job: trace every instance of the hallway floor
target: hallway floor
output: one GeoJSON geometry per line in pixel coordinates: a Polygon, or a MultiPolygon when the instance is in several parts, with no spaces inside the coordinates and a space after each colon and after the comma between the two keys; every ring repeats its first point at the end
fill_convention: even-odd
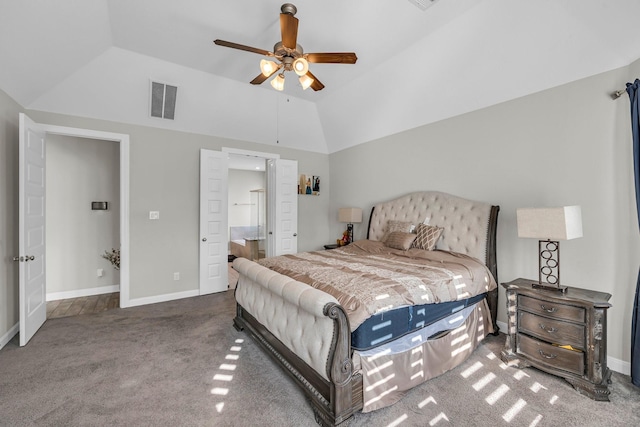
{"type": "MultiPolygon", "coordinates": [[[[96,313],[120,307],[119,292],[113,293],[68,299],[49,301],[47,303],[47,319],[59,318],[84,314],[96,313]]],[[[232,268],[232,264],[228,263],[229,279],[229,289],[234,289],[238,280],[238,273],[232,268]]]]}
{"type": "Polygon", "coordinates": [[[52,301],[47,301],[47,319],[57,318],[84,314],[88,314],[100,312],[120,307],[119,292],[114,293],[90,296],[52,301]]]}

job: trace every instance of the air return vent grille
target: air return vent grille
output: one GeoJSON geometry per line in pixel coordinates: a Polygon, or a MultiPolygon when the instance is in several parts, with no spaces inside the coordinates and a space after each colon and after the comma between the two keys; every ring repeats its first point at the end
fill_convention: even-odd
{"type": "Polygon", "coordinates": [[[413,4],[423,11],[427,9],[434,3],[439,0],[409,0],[409,2],[413,4]]]}
{"type": "Polygon", "coordinates": [[[150,115],[154,117],[174,120],[177,90],[176,86],[151,81],[151,103],[150,101],[151,108],[150,115]]]}

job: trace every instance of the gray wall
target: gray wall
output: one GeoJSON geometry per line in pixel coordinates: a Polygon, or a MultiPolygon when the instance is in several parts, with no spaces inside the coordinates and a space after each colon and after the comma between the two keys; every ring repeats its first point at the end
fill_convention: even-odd
{"type": "MultiPolygon", "coordinates": [[[[28,111],[31,118],[40,123],[112,132],[130,135],[130,298],[135,299],[198,290],[199,210],[199,152],[201,148],[216,150],[227,147],[280,154],[281,158],[297,160],[300,168],[307,170],[319,169],[319,174],[328,174],[328,155],[246,142],[119,123],[33,111],[28,111]],[[160,218],[157,222],[148,219],[150,210],[160,211],[160,218]],[[173,272],[180,272],[180,281],[173,281],[173,272]]],[[[315,198],[315,207],[303,197],[299,197],[299,211],[298,246],[301,251],[321,248],[328,232],[328,194],[315,198]]]]}
{"type": "MultiPolygon", "coordinates": [[[[134,299],[198,290],[199,149],[203,148],[217,150],[226,147],[279,154],[281,158],[297,160],[300,169],[323,177],[326,191],[318,197],[299,197],[298,244],[299,251],[321,249],[329,237],[329,174],[328,155],[247,142],[91,119],[28,110],[28,115],[38,123],[119,133],[130,135],[130,298],[134,299]],[[148,221],[149,210],[157,210],[161,212],[159,221],[148,221]],[[181,273],[181,279],[174,282],[172,274],[177,271],[181,273]]],[[[0,169],[2,176],[0,187],[0,248],[2,255],[0,267],[0,339],[18,323],[18,271],[10,256],[18,253],[17,212],[18,112],[24,111],[5,93],[0,91],[0,169]]]]}
{"type": "MultiPolygon", "coordinates": [[[[68,292],[84,290],[93,294],[106,292],[95,288],[112,287],[120,284],[119,271],[115,270],[101,255],[107,250],[120,247],[119,143],[115,142],[56,135],[48,135],[46,142],[46,255],[47,262],[46,283],[48,301],[52,293],[68,292]],[[91,211],[91,201],[108,201],[108,211],[91,211]],[[98,277],[97,269],[103,269],[103,276],[98,277]]],[[[70,297],[64,293],[62,297],[70,297]]]]}
{"type": "MultiPolygon", "coordinates": [[[[610,292],[613,306],[609,314],[609,356],[629,362],[631,311],[640,254],[632,175],[628,97],[612,100],[608,94],[640,76],[640,60],[632,65],[498,105],[371,142],[329,156],[278,147],[90,119],[32,111],[28,113],[36,122],[129,134],[131,138],[131,299],[197,289],[198,219],[198,155],[200,147],[217,150],[224,146],[280,154],[282,158],[298,160],[300,172],[323,177],[320,197],[299,197],[299,250],[317,249],[341,234],[344,225],[337,222],[337,208],[345,206],[363,207],[366,222],[371,205],[415,190],[438,190],[501,205],[498,235],[499,280],[503,282],[519,277],[536,277],[537,242],[516,237],[515,209],[519,207],[579,204],[583,209],[584,238],[562,243],[562,280],[568,284],[610,292]],[[161,210],[161,221],[149,223],[148,210],[161,210]],[[182,281],[172,281],[172,271],[181,271],[182,281]]],[[[17,114],[22,108],[0,91],[0,207],[0,338],[17,323],[17,267],[9,260],[17,251],[17,114]]],[[[355,237],[364,237],[367,224],[358,224],[355,237]]],[[[503,304],[499,320],[506,321],[503,304]]]]}
{"type": "MultiPolygon", "coordinates": [[[[640,61],[630,66],[453,118],[390,136],[330,155],[331,196],[330,211],[349,205],[363,208],[366,217],[375,203],[415,191],[436,190],[500,205],[498,237],[498,260],[499,282],[505,282],[520,277],[537,278],[537,241],[517,238],[515,210],[519,207],[582,205],[584,237],[562,243],[562,283],[611,293],[612,308],[609,313],[609,356],[624,361],[630,361],[630,339],[631,311],[640,254],[634,199],[631,156],[631,137],[628,96],[613,101],[608,95],[639,75],[640,61]]],[[[501,288],[498,321],[506,322],[504,294],[501,288]]],[[[367,225],[361,224],[356,230],[356,237],[365,237],[367,225]]],[[[340,232],[343,225],[332,219],[333,235],[340,232]]]]}

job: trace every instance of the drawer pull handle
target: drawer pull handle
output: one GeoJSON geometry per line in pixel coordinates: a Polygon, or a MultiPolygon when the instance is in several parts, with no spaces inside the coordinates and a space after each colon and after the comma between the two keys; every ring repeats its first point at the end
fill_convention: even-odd
{"type": "Polygon", "coordinates": [[[541,350],[538,350],[540,355],[544,358],[549,359],[554,359],[558,356],[557,355],[553,354],[548,354],[541,350]]]}
{"type": "Polygon", "coordinates": [[[553,327],[547,327],[543,324],[540,323],[539,326],[540,328],[549,333],[553,333],[557,332],[557,328],[553,327]]]}
{"type": "Polygon", "coordinates": [[[543,310],[549,313],[552,313],[556,311],[556,307],[548,308],[545,305],[541,304],[540,306],[542,310],[543,310]]]}

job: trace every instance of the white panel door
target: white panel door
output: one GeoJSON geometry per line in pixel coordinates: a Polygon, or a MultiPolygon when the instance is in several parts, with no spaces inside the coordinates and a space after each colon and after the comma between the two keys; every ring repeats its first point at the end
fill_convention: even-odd
{"type": "Polygon", "coordinates": [[[224,291],[228,289],[228,187],[228,154],[216,151],[201,149],[200,154],[200,219],[199,280],[200,295],[224,291]]]}
{"type": "Polygon", "coordinates": [[[19,120],[19,256],[13,259],[19,262],[20,346],[25,346],[46,320],[45,227],[45,133],[27,116],[20,112],[19,120]]]}
{"type": "Polygon", "coordinates": [[[275,255],[292,254],[297,252],[297,218],[298,208],[297,204],[298,198],[297,188],[298,182],[298,174],[297,161],[281,159],[275,159],[275,200],[275,217],[273,222],[275,227],[273,231],[275,250],[275,255]]]}

